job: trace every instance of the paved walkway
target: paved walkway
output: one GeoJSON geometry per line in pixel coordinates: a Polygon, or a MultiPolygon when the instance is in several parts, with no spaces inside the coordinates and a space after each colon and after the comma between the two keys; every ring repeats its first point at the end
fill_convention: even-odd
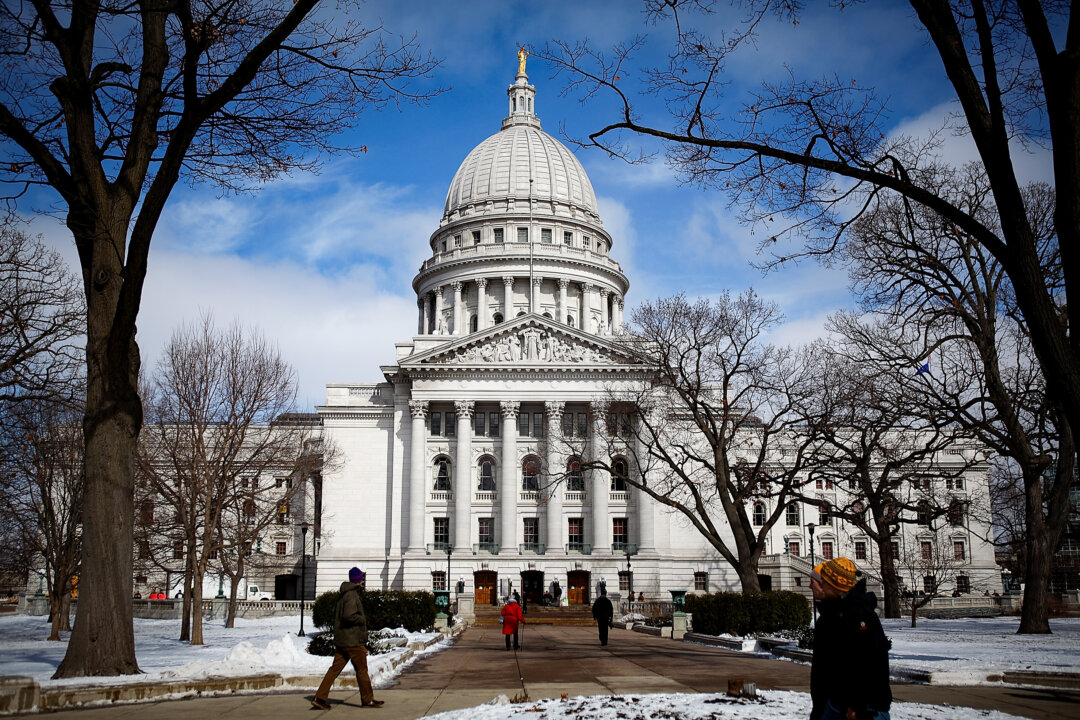
{"type": "MultiPolygon", "coordinates": [[[[574,695],[674,692],[725,692],[729,677],[755,682],[759,688],[808,691],[810,666],[737,653],[723,649],[673,641],[626,631],[613,631],[608,647],[599,646],[594,627],[526,626],[520,658],[520,677],[512,653],[505,653],[499,627],[473,627],[460,636],[453,648],[423,658],[404,671],[395,687],[376,691],[376,697],[387,702],[380,710],[361,709],[359,694],[352,690],[335,691],[330,698],[337,718],[343,711],[383,720],[404,720],[484,703],[501,694],[511,697],[522,692],[521,677],[531,698],[559,697],[563,693],[574,695]]],[[[312,691],[185,700],[54,713],[49,718],[171,720],[200,718],[273,720],[319,714],[308,705],[312,691]]],[[[946,687],[915,685],[893,685],[896,700],[994,709],[1025,717],[1043,719],[1080,717],[1080,692],[994,687],[946,687]]]]}

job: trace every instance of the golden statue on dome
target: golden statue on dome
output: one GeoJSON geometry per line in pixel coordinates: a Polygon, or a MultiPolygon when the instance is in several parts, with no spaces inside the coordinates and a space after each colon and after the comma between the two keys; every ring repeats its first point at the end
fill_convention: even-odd
{"type": "Polygon", "coordinates": [[[517,56],[519,61],[518,70],[518,74],[526,74],[526,60],[529,54],[524,45],[518,50],[517,56]]]}

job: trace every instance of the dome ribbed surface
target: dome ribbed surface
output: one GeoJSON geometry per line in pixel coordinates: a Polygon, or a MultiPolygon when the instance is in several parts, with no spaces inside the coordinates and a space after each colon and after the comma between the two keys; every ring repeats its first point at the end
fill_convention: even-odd
{"type": "Polygon", "coordinates": [[[539,201],[553,201],[570,204],[598,215],[594,190],[580,162],[564,145],[538,128],[527,125],[513,125],[491,136],[474,148],[464,160],[453,178],[446,199],[444,214],[448,215],[462,207],[510,197],[522,200],[528,200],[530,174],[533,179],[532,197],[539,201]]]}

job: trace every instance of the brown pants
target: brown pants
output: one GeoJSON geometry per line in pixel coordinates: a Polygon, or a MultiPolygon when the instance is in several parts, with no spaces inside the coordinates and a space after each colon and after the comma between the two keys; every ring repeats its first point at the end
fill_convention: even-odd
{"type": "Polygon", "coordinates": [[[358,686],[363,704],[371,703],[374,699],[366,661],[367,652],[364,646],[344,648],[338,647],[333,657],[333,661],[316,693],[316,697],[326,701],[333,683],[347,663],[351,661],[355,671],[358,686]]]}

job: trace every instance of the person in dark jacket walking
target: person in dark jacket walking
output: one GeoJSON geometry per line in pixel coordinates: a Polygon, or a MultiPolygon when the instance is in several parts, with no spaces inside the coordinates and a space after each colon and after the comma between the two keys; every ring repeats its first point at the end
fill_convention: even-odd
{"type": "Polygon", "coordinates": [[[606,586],[600,585],[599,596],[592,606],[592,614],[598,625],[600,644],[606,647],[608,640],[608,633],[613,621],[613,607],[611,602],[606,596],[606,586]]]}
{"type": "Polygon", "coordinates": [[[329,710],[328,696],[334,681],[347,663],[352,662],[361,696],[362,706],[380,708],[385,702],[375,700],[368,672],[366,644],[368,633],[361,597],[365,575],[359,568],[353,567],[349,572],[349,581],[341,584],[339,598],[335,609],[334,632],[335,652],[332,663],[315,694],[312,704],[316,709],[329,710]]]}
{"type": "Polygon", "coordinates": [[[516,650],[520,649],[519,631],[519,624],[525,622],[521,607],[515,597],[510,597],[500,612],[500,620],[503,625],[502,632],[505,638],[506,649],[508,652],[511,648],[511,635],[513,638],[513,649],[516,650]]]}
{"type": "Polygon", "coordinates": [[[867,591],[865,579],[856,580],[856,565],[849,559],[840,557],[820,564],[811,572],[811,590],[818,603],[819,615],[815,623],[811,679],[812,708],[809,720],[888,720],[892,697],[889,685],[888,643],[875,610],[877,600],[874,594],[867,591]]]}

